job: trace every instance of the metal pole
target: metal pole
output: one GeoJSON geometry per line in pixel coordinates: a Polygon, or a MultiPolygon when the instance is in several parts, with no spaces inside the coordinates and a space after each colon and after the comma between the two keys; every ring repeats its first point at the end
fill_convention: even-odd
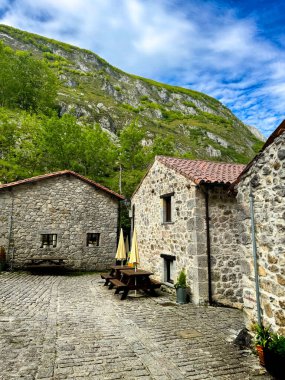
{"type": "Polygon", "coordinates": [[[254,208],[254,196],[252,192],[252,188],[250,183],[250,195],[249,193],[250,201],[250,205],[251,223],[252,243],[253,254],[254,262],[255,282],[256,299],[257,305],[257,314],[258,324],[261,325],[261,311],[260,300],[259,279],[258,270],[257,255],[256,238],[255,233],[255,229],[254,208]]]}

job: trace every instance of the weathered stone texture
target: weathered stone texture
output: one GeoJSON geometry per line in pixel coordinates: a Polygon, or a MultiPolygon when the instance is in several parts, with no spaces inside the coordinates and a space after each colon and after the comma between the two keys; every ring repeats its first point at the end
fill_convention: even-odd
{"type": "Polygon", "coordinates": [[[217,302],[237,307],[241,307],[242,303],[242,277],[240,265],[239,231],[238,220],[238,210],[236,198],[229,195],[227,190],[220,187],[216,187],[209,191],[209,209],[210,223],[211,255],[212,285],[213,300],[217,302]]]}
{"type": "Polygon", "coordinates": [[[281,310],[285,300],[284,286],[285,282],[284,270],[285,266],[285,203],[284,199],[285,191],[285,157],[284,153],[285,141],[284,133],[266,148],[244,176],[238,186],[238,201],[243,209],[240,215],[241,226],[243,229],[242,234],[247,237],[242,243],[243,262],[246,262],[247,270],[243,270],[244,304],[246,321],[248,328],[256,319],[256,302],[252,252],[251,227],[249,209],[249,191],[251,183],[254,198],[254,204],[256,239],[259,270],[259,280],[261,296],[261,304],[264,321],[272,326],[275,331],[284,332],[285,328],[284,310],[281,310]]]}
{"type": "Polygon", "coordinates": [[[61,176],[15,187],[10,190],[1,191],[0,198],[1,215],[0,220],[0,245],[4,246],[10,260],[14,258],[14,266],[19,268],[30,258],[34,256],[53,256],[66,258],[68,265],[75,269],[91,270],[104,269],[114,262],[117,238],[118,201],[104,192],[72,176],[61,176]],[[41,248],[41,234],[57,234],[57,244],[55,248],[49,247],[41,248]],[[100,233],[100,246],[86,247],[86,233],[100,233]]]}
{"type": "MultiPolygon", "coordinates": [[[[135,207],[135,225],[138,233],[139,245],[141,256],[141,266],[154,272],[156,277],[161,281],[165,281],[165,263],[160,254],[172,255],[176,257],[172,268],[175,280],[180,270],[185,267],[193,303],[203,304],[208,302],[208,277],[205,199],[203,187],[199,188],[191,181],[156,160],[152,167],[132,199],[132,203],[135,207]],[[162,195],[173,193],[172,202],[172,223],[162,223],[162,195]]],[[[239,265],[239,252],[236,241],[238,233],[236,215],[236,201],[228,196],[225,190],[214,188],[209,194],[210,229],[212,258],[211,266],[212,272],[212,282],[213,300],[228,305],[239,306],[242,301],[240,284],[241,280],[239,265]]]]}
{"type": "Polygon", "coordinates": [[[135,206],[135,225],[138,235],[141,263],[142,267],[153,271],[158,279],[164,281],[164,259],[159,256],[163,254],[171,255],[176,257],[173,268],[174,280],[181,268],[186,268],[187,271],[188,283],[192,289],[193,285],[193,252],[196,248],[197,236],[194,226],[199,222],[196,217],[195,210],[196,206],[195,201],[195,187],[190,185],[188,180],[169,169],[159,162],[155,162],[139,189],[134,196],[131,203],[135,206]],[[174,192],[172,204],[172,222],[168,223],[162,223],[162,201],[160,196],[174,192]]]}

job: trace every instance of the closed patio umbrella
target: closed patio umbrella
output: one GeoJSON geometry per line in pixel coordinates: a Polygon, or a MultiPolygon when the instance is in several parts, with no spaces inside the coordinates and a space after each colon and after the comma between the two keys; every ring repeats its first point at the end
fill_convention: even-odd
{"type": "Polygon", "coordinates": [[[129,239],[127,235],[125,242],[125,247],[126,253],[127,255],[130,250],[129,247],[129,239]]]}
{"type": "Polygon", "coordinates": [[[138,266],[136,265],[140,263],[140,260],[138,248],[137,236],[136,229],[134,228],[132,240],[131,250],[129,260],[130,263],[135,265],[135,271],[137,267],[138,266]]]}
{"type": "MultiPolygon", "coordinates": [[[[132,238],[131,253],[130,251],[129,263],[134,264],[135,268],[135,272],[137,269],[137,264],[141,263],[140,262],[140,260],[138,248],[137,235],[135,227],[134,229],[132,238]]],[[[134,297],[138,297],[141,295],[137,294],[137,292],[135,289],[134,297]]],[[[136,277],[135,279],[135,286],[136,284],[136,277]]]]}
{"type": "Polygon", "coordinates": [[[121,261],[121,265],[123,266],[123,261],[126,260],[126,253],[124,241],[123,234],[123,230],[121,229],[119,241],[117,250],[115,258],[121,261]]]}

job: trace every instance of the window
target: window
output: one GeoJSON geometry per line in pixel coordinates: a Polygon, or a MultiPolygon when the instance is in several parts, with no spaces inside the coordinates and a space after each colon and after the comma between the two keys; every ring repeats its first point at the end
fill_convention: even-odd
{"type": "Polygon", "coordinates": [[[41,248],[51,247],[55,248],[57,245],[57,234],[42,234],[41,237],[41,248]]]}
{"type": "Polygon", "coordinates": [[[163,268],[164,272],[163,277],[165,282],[172,284],[174,283],[173,278],[174,266],[174,262],[176,259],[176,257],[172,255],[162,254],[161,253],[161,257],[163,260],[163,268]]]}
{"type": "Polygon", "coordinates": [[[169,193],[171,194],[166,194],[162,196],[161,196],[163,204],[162,202],[162,206],[163,208],[162,211],[162,219],[163,223],[167,223],[172,222],[172,196],[175,194],[173,193],[169,193]]]}
{"type": "Polygon", "coordinates": [[[99,246],[99,242],[100,234],[98,233],[87,233],[87,235],[86,246],[89,247],[99,246]]]}

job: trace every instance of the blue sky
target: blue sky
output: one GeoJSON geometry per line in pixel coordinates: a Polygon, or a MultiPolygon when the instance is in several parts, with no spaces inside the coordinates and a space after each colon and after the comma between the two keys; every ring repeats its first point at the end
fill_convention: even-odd
{"type": "Polygon", "coordinates": [[[210,1],[184,0],[29,0],[0,0],[0,22],[9,25],[89,49],[98,54],[113,65],[131,73],[204,92],[218,99],[232,110],[243,122],[256,127],[267,137],[285,117],[285,2],[280,0],[275,1],[233,0],[210,1]]]}

